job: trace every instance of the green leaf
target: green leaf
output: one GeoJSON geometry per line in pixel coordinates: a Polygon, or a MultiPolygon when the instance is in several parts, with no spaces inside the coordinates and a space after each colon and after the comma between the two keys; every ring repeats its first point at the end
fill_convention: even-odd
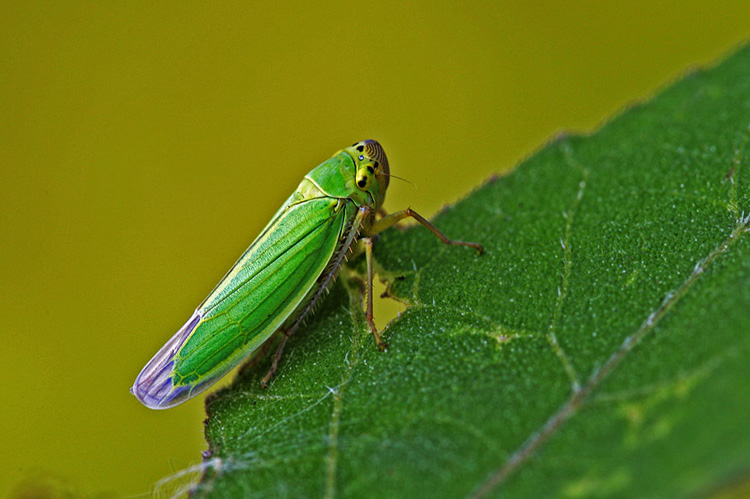
{"type": "Polygon", "coordinates": [[[422,227],[388,231],[376,246],[376,257],[394,295],[411,306],[383,331],[390,350],[379,354],[363,320],[360,285],[346,273],[310,323],[289,342],[277,377],[267,391],[258,385],[269,364],[260,363],[208,401],[206,431],[210,451],[198,496],[453,497],[490,494],[509,497],[670,496],[701,495],[746,478],[750,472],[750,230],[750,48],[745,48],[714,69],[691,74],[647,103],[631,108],[589,137],[561,137],[506,176],[490,181],[434,219],[449,237],[481,242],[487,251],[480,258],[471,249],[444,246],[422,227]]]}

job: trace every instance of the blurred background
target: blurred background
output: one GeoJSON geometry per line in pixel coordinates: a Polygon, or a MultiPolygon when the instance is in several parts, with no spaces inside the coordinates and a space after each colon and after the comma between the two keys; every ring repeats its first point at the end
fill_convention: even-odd
{"type": "Polygon", "coordinates": [[[206,4],[126,2],[3,2],[0,7],[0,366],[2,409],[0,413],[0,495],[44,492],[45,486],[87,495],[148,496],[157,481],[201,461],[203,396],[168,411],[150,411],[127,392],[141,367],[186,319],[308,171],[342,147],[364,138],[379,139],[389,155],[392,172],[414,183],[392,181],[385,207],[392,211],[409,205],[427,216],[461,197],[493,173],[506,171],[562,130],[588,132],[631,103],[646,98],[681,75],[724,56],[750,36],[750,9],[745,2],[441,2],[398,1],[375,3],[330,2],[213,2],[206,4]]]}

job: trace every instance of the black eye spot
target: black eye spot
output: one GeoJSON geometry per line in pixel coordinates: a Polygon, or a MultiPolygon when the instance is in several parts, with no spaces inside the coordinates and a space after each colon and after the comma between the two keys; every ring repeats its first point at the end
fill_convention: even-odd
{"type": "Polygon", "coordinates": [[[367,169],[370,174],[374,174],[374,170],[372,166],[367,166],[367,169]]]}
{"type": "Polygon", "coordinates": [[[363,161],[364,160],[364,156],[360,155],[359,158],[360,161],[363,161]]]}
{"type": "Polygon", "coordinates": [[[376,160],[374,163],[374,167],[376,168],[380,165],[379,164],[376,160]]]}
{"type": "Polygon", "coordinates": [[[356,148],[359,152],[363,152],[364,146],[365,145],[360,145],[356,148]]]}
{"type": "Polygon", "coordinates": [[[361,178],[357,183],[357,184],[360,188],[364,188],[366,186],[367,182],[366,178],[361,178]]]}

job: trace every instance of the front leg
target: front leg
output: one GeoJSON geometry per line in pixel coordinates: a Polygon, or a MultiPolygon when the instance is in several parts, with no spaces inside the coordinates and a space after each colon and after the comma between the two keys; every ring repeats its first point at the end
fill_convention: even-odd
{"type": "Polygon", "coordinates": [[[450,245],[460,245],[474,248],[480,255],[484,252],[481,244],[448,239],[445,235],[430,222],[426,219],[410,208],[387,215],[371,225],[368,230],[366,236],[373,236],[385,230],[400,221],[409,217],[413,218],[428,229],[445,244],[450,245]]]}

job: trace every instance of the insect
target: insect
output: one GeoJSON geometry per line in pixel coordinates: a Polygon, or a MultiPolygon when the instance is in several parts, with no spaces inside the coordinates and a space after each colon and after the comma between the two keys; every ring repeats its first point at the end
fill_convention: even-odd
{"type": "Polygon", "coordinates": [[[165,409],[179,404],[203,391],[277,335],[282,335],[269,371],[261,382],[265,387],[276,372],[285,344],[335,277],[349,250],[365,251],[367,269],[366,292],[366,319],[379,349],[384,350],[385,346],[374,324],[372,291],[373,271],[372,252],[373,236],[410,216],[426,227],[445,244],[471,247],[482,253],[482,246],[476,243],[450,240],[427,220],[409,208],[386,216],[382,208],[390,177],[388,160],[382,147],[376,140],[364,140],[344,149],[309,172],[261,233],[188,320],[145,366],[137,377],[131,391],[145,406],[154,409],[165,409]]]}

